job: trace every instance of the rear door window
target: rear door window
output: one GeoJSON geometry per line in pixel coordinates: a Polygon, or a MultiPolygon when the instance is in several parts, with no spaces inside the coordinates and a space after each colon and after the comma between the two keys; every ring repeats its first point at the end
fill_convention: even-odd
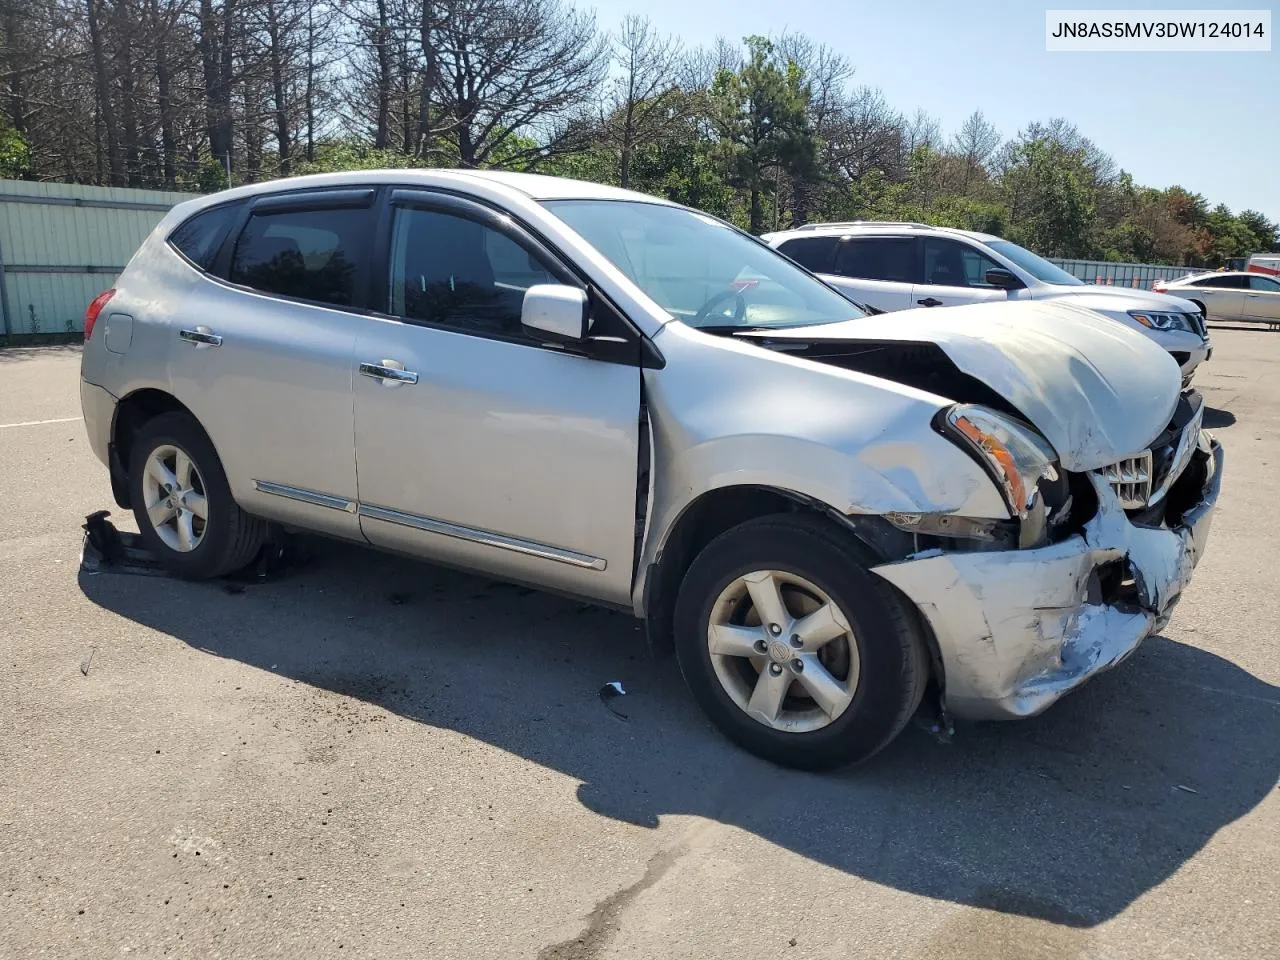
{"type": "Polygon", "coordinates": [[[824,237],[803,237],[785,241],[778,247],[779,251],[812,272],[830,272],[838,238],[833,236],[824,237]]]}
{"type": "Polygon", "coordinates": [[[1203,287],[1235,289],[1243,289],[1247,287],[1249,278],[1238,276],[1215,276],[1196,281],[1191,285],[1203,287]]]}
{"type": "Polygon", "coordinates": [[[252,215],[237,239],[231,260],[228,280],[263,292],[339,306],[349,306],[357,303],[357,278],[365,275],[367,255],[372,245],[374,214],[372,208],[348,207],[330,209],[268,210],[252,215]]]}
{"type": "Polygon", "coordinates": [[[915,260],[916,242],[914,238],[849,238],[841,241],[837,250],[834,273],[853,278],[909,283],[916,282],[915,260]]]}

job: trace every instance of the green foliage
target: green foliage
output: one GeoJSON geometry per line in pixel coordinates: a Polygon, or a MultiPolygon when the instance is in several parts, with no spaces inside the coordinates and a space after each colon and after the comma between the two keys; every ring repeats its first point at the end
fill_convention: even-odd
{"type": "Polygon", "coordinates": [[[31,175],[29,147],[23,137],[0,117],[0,179],[21,179],[31,175]]]}
{"type": "Polygon", "coordinates": [[[719,137],[713,154],[722,169],[727,183],[749,194],[748,227],[757,234],[765,228],[764,197],[774,195],[782,172],[801,177],[812,175],[817,148],[807,114],[809,94],[802,71],[794,62],[779,62],[773,43],[761,36],[746,37],[747,59],[737,72],[723,67],[716,74],[709,93],[710,118],[719,137]]]}
{"type": "Polygon", "coordinates": [[[317,143],[313,160],[300,159],[295,165],[294,173],[298,175],[353,170],[386,169],[402,169],[424,167],[429,165],[421,160],[398,151],[387,149],[376,149],[367,142],[354,137],[339,139],[317,143]]]}
{"type": "Polygon", "coordinates": [[[1095,205],[1083,151],[1070,149],[1048,138],[1038,138],[1015,146],[1011,152],[1010,163],[1003,176],[1001,186],[1009,212],[1009,238],[1044,255],[1062,257],[1089,257],[1093,252],[1089,236],[1095,214],[1095,205]]]}

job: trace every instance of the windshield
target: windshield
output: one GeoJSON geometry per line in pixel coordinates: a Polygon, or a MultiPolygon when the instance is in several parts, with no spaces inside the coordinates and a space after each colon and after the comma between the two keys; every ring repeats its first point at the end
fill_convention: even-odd
{"type": "Polygon", "coordinates": [[[1042,282],[1050,284],[1069,285],[1082,285],[1083,281],[1028,250],[1007,240],[987,241],[985,245],[1007,258],[1042,282]]]}
{"type": "Polygon", "coordinates": [[[866,315],[863,311],[783,256],[737,230],[710,217],[684,208],[636,201],[601,200],[547,200],[543,204],[593,246],[674,318],[696,327],[723,330],[788,327],[832,323],[866,315]]]}

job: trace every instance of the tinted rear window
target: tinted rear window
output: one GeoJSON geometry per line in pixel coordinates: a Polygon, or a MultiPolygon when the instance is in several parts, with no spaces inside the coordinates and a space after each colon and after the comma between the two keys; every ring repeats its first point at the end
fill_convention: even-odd
{"type": "Polygon", "coordinates": [[[779,251],[812,272],[829,272],[832,265],[833,254],[838,238],[831,236],[826,237],[807,237],[788,240],[779,246],[779,251]]]}
{"type": "Polygon", "coordinates": [[[240,203],[219,206],[204,210],[184,222],[169,235],[169,243],[193,263],[202,269],[209,270],[225,236],[240,209],[240,203]]]}
{"type": "Polygon", "coordinates": [[[343,306],[353,304],[357,266],[371,248],[373,216],[371,208],[346,208],[291,210],[253,214],[237,240],[233,254],[229,279],[264,292],[343,306]]]}

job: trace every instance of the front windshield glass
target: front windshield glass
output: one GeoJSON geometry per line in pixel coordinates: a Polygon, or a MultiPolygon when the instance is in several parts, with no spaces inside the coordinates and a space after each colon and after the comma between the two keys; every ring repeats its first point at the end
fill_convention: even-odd
{"type": "Polygon", "coordinates": [[[985,245],[1010,260],[1042,282],[1050,284],[1067,285],[1082,285],[1083,281],[1039,256],[1024,248],[1005,240],[986,241],[985,245]]]}
{"type": "Polygon", "coordinates": [[[776,328],[830,323],[865,316],[863,311],[780,254],[715,219],[684,208],[636,201],[598,200],[554,200],[543,204],[600,252],[674,318],[696,327],[725,329],[776,328]]]}

